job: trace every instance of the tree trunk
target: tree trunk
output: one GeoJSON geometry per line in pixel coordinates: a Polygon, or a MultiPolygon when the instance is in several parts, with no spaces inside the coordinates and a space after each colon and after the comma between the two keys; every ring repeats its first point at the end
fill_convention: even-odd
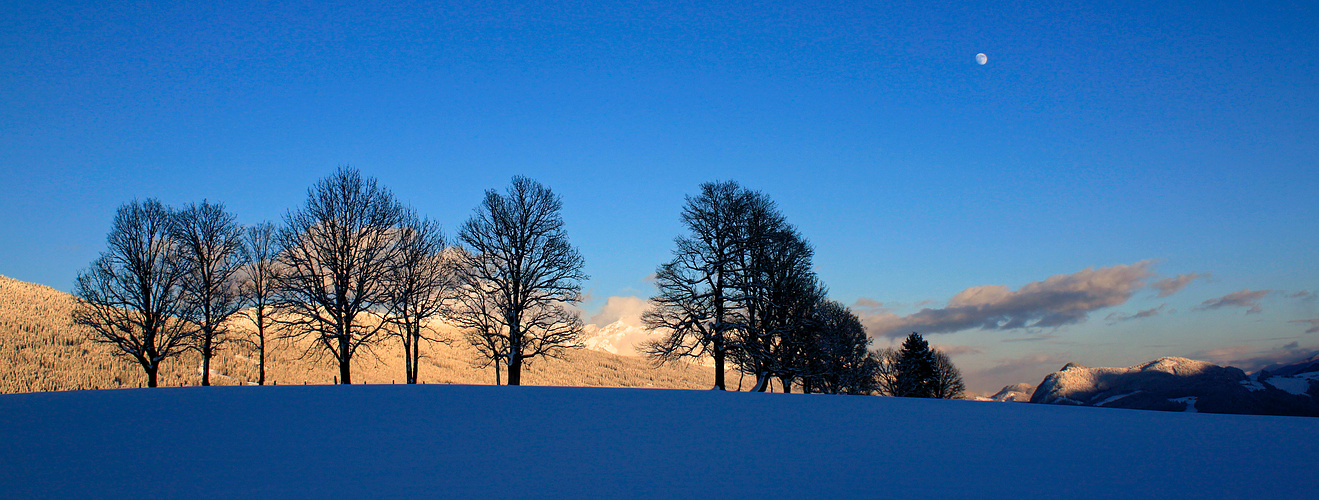
{"type": "MultiPolygon", "coordinates": [[[[350,371],[351,352],[350,347],[350,343],[346,332],[339,337],[340,355],[340,372],[339,383],[346,385],[351,384],[350,371]]],[[[351,330],[348,327],[346,330],[351,330]]]]}
{"type": "Polygon", "coordinates": [[[725,354],[723,350],[722,342],[716,340],[714,348],[715,380],[715,389],[722,391],[726,389],[724,368],[725,354]]]}
{"type": "Polygon", "coordinates": [[[783,377],[785,378],[781,378],[781,382],[783,387],[783,393],[791,393],[791,386],[792,382],[790,378],[783,377]]]}
{"type": "Polygon", "coordinates": [[[419,352],[420,336],[418,331],[412,335],[412,339],[410,348],[411,350],[409,354],[410,358],[410,363],[409,384],[415,384],[418,382],[419,368],[419,352]]]}
{"type": "Polygon", "coordinates": [[[211,343],[211,337],[209,334],[203,333],[202,362],[202,386],[210,386],[209,375],[209,367],[212,354],[211,343]]]}
{"type": "Polygon", "coordinates": [[[756,373],[756,382],[751,392],[766,392],[770,384],[771,378],[763,373],[756,373]]]}
{"type": "Polygon", "coordinates": [[[507,381],[508,385],[515,386],[520,385],[520,376],[522,361],[521,356],[509,356],[509,364],[507,381]]]}
{"type": "Polygon", "coordinates": [[[259,335],[259,342],[258,346],[259,350],[259,376],[258,385],[264,385],[265,379],[265,357],[264,332],[260,330],[259,335]]]}
{"type": "Polygon", "coordinates": [[[500,376],[500,362],[497,360],[492,363],[494,368],[495,374],[495,386],[501,385],[500,376]]]}
{"type": "Polygon", "coordinates": [[[146,373],[148,379],[147,386],[152,388],[157,387],[157,378],[158,366],[150,366],[144,365],[144,369],[146,373]]]}
{"type": "Polygon", "coordinates": [[[405,333],[404,341],[405,359],[405,383],[410,384],[415,383],[413,379],[412,351],[412,347],[409,342],[411,337],[410,333],[405,333]]]}
{"type": "Polygon", "coordinates": [[[350,373],[350,369],[349,367],[350,363],[349,359],[345,359],[340,362],[340,379],[339,383],[345,385],[351,385],[350,373]]]}

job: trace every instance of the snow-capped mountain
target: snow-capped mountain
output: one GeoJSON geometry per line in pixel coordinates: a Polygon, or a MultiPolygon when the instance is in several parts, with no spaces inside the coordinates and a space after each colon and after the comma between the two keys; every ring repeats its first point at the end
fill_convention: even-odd
{"type": "Polygon", "coordinates": [[[635,356],[639,354],[637,347],[651,337],[652,333],[640,327],[619,320],[602,327],[592,324],[585,324],[583,334],[583,344],[589,349],[621,355],[635,356]]]}
{"type": "Polygon", "coordinates": [[[1251,376],[1237,368],[1220,366],[1207,362],[1175,357],[1166,357],[1143,364],[1124,368],[1090,368],[1071,362],[1060,370],[1051,374],[1035,389],[1030,402],[1039,403],[1175,411],[1194,411],[1216,413],[1227,413],[1319,416],[1319,363],[1313,360],[1281,368],[1274,372],[1263,371],[1251,376]]]}
{"type": "Polygon", "coordinates": [[[975,400],[982,401],[1011,402],[1029,402],[1035,387],[1027,383],[1020,383],[1006,386],[998,392],[990,396],[982,396],[974,398],[975,400]]]}

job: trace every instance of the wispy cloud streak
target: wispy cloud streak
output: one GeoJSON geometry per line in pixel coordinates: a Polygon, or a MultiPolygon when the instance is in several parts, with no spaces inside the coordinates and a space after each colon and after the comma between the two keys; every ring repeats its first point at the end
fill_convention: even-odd
{"type": "Polygon", "coordinates": [[[1274,291],[1270,290],[1261,290],[1253,291],[1248,289],[1244,289],[1218,298],[1206,300],[1194,310],[1213,310],[1228,307],[1235,307],[1248,308],[1246,314],[1256,314],[1262,312],[1262,307],[1258,301],[1274,291]]]}

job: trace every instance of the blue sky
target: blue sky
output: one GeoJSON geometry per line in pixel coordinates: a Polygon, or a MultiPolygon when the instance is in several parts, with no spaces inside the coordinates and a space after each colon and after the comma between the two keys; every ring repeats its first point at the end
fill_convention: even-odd
{"type": "Polygon", "coordinates": [[[204,199],[223,201],[244,222],[275,220],[304,200],[306,188],[341,164],[355,166],[452,231],[470,214],[485,189],[505,187],[512,175],[530,175],[562,195],[569,234],[587,259],[588,318],[603,314],[608,297],[646,297],[654,290],[643,278],[669,256],[684,196],[706,181],[732,179],[769,194],[817,248],[816,267],[836,298],[864,312],[873,327],[929,309],[946,312],[961,291],[993,284],[1015,291],[1055,276],[1127,266],[1126,291],[1094,304],[1043,306],[1029,293],[999,297],[1024,311],[1075,306],[1064,325],[957,330],[929,337],[952,351],[977,391],[1014,380],[1033,383],[1068,360],[1091,365],[1129,365],[1167,354],[1245,364],[1319,350],[1319,338],[1303,320],[1319,318],[1313,295],[1319,288],[1316,214],[1319,177],[1319,7],[1305,2],[1134,2],[1097,6],[981,2],[951,7],[941,2],[497,3],[446,4],[206,3],[184,5],[21,2],[0,5],[0,274],[69,291],[76,273],[101,252],[115,207],[134,198],[156,197],[174,205],[204,199]],[[1193,273],[1198,276],[1172,295],[1136,285],[1193,273]]]}

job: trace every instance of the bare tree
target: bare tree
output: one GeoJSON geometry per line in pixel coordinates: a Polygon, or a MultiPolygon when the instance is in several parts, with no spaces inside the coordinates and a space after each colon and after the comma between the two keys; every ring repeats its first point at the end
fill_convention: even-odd
{"type": "Polygon", "coordinates": [[[732,344],[731,331],[739,327],[735,317],[736,298],[734,286],[739,254],[744,245],[740,233],[750,194],[734,181],[702,184],[700,196],[688,196],[681,216],[690,233],[676,238],[673,260],[658,267],[655,282],[659,293],[651,299],[651,306],[641,318],[648,329],[661,331],[664,335],[659,339],[645,344],[642,350],[661,363],[686,357],[712,357],[715,367],[714,389],[725,390],[725,363],[732,344]]]}
{"type": "Polygon", "coordinates": [[[378,341],[386,324],[373,311],[381,302],[385,276],[397,254],[396,235],[406,212],[389,191],[378,186],[375,179],[362,177],[357,170],[344,167],[309,189],[308,198],[303,208],[288,214],[278,236],[282,274],[276,302],[279,321],[289,328],[289,335],[313,340],[308,353],[318,350],[332,356],[340,367],[339,383],[351,384],[350,363],[357,351],[378,341]]]}
{"type": "Polygon", "coordinates": [[[884,396],[899,396],[898,379],[898,365],[899,358],[898,351],[892,348],[884,348],[870,353],[870,357],[876,363],[875,376],[876,394],[884,396]]]}
{"type": "Polygon", "coordinates": [[[520,385],[522,364],[526,361],[541,355],[557,357],[566,349],[577,347],[582,328],[580,317],[566,306],[580,302],[581,281],[588,278],[582,271],[583,260],[579,252],[569,244],[560,214],[562,203],[549,189],[531,179],[519,176],[513,178],[505,196],[488,189],[482,203],[460,230],[459,237],[465,247],[465,261],[459,267],[461,306],[454,315],[456,324],[479,338],[472,341],[478,349],[487,349],[492,358],[507,364],[508,385],[520,385]]]}
{"type": "Polygon", "coordinates": [[[401,340],[405,355],[405,383],[417,384],[419,363],[421,357],[419,347],[422,341],[449,342],[433,335],[427,336],[430,321],[444,314],[455,287],[455,280],[450,257],[445,255],[446,243],[440,226],[432,220],[409,216],[397,235],[398,250],[395,260],[386,273],[382,301],[387,311],[387,320],[392,326],[390,335],[401,340]]]}
{"type": "Polygon", "coordinates": [[[787,393],[800,372],[799,359],[810,340],[801,336],[813,332],[804,325],[811,320],[812,313],[825,294],[812,268],[813,251],[806,241],[772,209],[772,203],[765,199],[751,203],[744,235],[745,249],[741,253],[739,268],[734,277],[740,300],[736,316],[741,327],[735,330],[733,358],[740,371],[756,376],[755,391],[766,391],[771,377],[778,377],[787,393]]]}
{"type": "Polygon", "coordinates": [[[109,248],[86,270],[78,275],[75,293],[80,300],[72,315],[75,323],[89,327],[94,333],[94,340],[114,345],[120,353],[137,361],[146,373],[148,387],[156,387],[160,363],[186,350],[190,329],[185,319],[187,303],[182,300],[182,282],[185,270],[179,263],[179,248],[169,237],[172,212],[157,200],[149,199],[144,202],[132,202],[119,207],[107,240],[109,248]]]}
{"type": "Polygon", "coordinates": [[[210,362],[215,353],[228,339],[228,319],[240,309],[240,302],[236,276],[242,265],[242,233],[233,215],[225,211],[222,204],[204,201],[200,204],[191,204],[174,214],[171,230],[171,237],[179,247],[181,263],[186,270],[182,279],[183,297],[193,314],[190,318],[195,325],[193,348],[199,351],[202,359],[201,372],[203,386],[210,386],[210,362]]]}
{"type": "Polygon", "coordinates": [[[494,299],[498,291],[493,288],[485,289],[478,281],[471,278],[476,275],[465,268],[476,261],[463,248],[454,248],[455,260],[455,273],[459,286],[452,305],[446,312],[446,317],[451,324],[463,330],[468,341],[477,351],[477,367],[481,368],[493,366],[496,386],[501,384],[500,371],[500,362],[507,350],[507,338],[500,334],[501,325],[498,320],[501,316],[497,311],[494,299]]]}
{"type": "Polygon", "coordinates": [[[964,394],[966,388],[959,371],[945,353],[935,348],[933,352],[935,363],[935,376],[933,380],[932,397],[947,399],[960,399],[964,394]]]}
{"type": "Polygon", "coordinates": [[[259,385],[264,385],[266,372],[266,346],[269,331],[275,326],[271,316],[276,286],[280,278],[279,269],[276,263],[277,253],[275,238],[278,230],[272,223],[264,222],[247,228],[243,234],[243,259],[244,263],[240,276],[239,294],[244,308],[241,314],[253,323],[255,340],[249,343],[258,350],[259,385]]]}

